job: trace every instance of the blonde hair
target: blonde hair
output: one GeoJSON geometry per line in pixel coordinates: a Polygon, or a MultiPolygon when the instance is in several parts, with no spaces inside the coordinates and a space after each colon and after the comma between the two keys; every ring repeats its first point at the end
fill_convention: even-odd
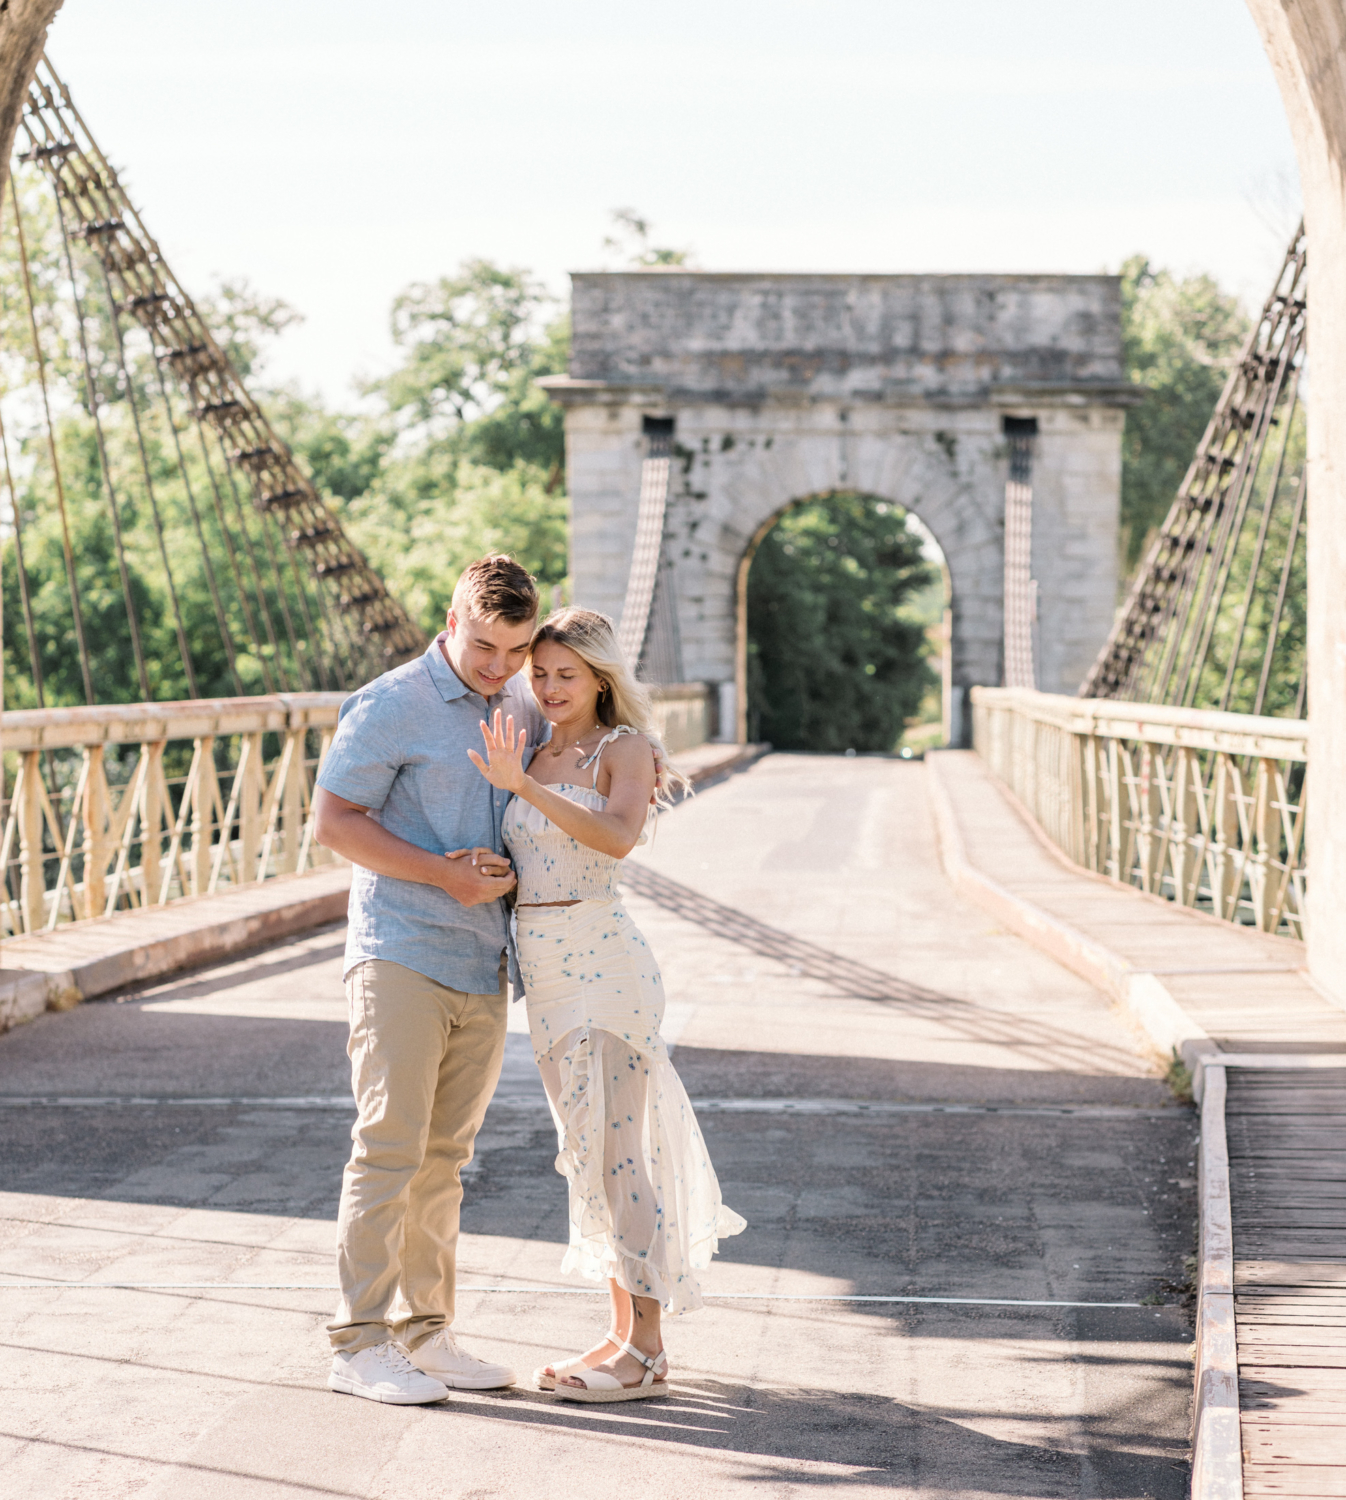
{"type": "Polygon", "coordinates": [[[657,729],[650,694],[638,680],[620,648],[612,619],[597,612],[573,606],[554,611],[540,625],[530,645],[530,659],[542,642],[553,641],[573,651],[597,676],[601,685],[596,710],[600,723],[609,729],[624,725],[643,735],[654,750],[656,770],[655,802],[660,808],[672,805],[675,793],[691,794],[691,782],[672,766],[657,729]]]}

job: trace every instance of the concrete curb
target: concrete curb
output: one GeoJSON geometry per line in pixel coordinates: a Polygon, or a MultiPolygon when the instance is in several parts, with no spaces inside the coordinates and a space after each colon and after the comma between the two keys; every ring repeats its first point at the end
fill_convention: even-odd
{"type": "Polygon", "coordinates": [[[1199,1268],[1192,1434],[1192,1500],[1242,1500],[1243,1493],[1237,1345],[1234,1300],[1234,1269],[1228,1152],[1225,1122],[1226,1068],[1210,1058],[1204,1060],[1199,1157],[1199,1268]]]}
{"type": "Polygon", "coordinates": [[[771,750],[771,745],[763,743],[716,745],[713,741],[683,756],[672,756],[673,764],[687,777],[693,788],[697,789],[747,767],[771,750]],[[704,754],[717,749],[722,754],[704,754]]]}
{"type": "Polygon", "coordinates": [[[26,960],[28,966],[0,969],[0,1032],[50,1010],[62,1010],[126,986],[205,964],[339,920],[347,912],[350,866],[337,866],[277,879],[211,896],[190,898],[148,911],[140,910],[55,929],[52,933],[12,940],[5,951],[26,960]]]}
{"type": "Polygon", "coordinates": [[[64,1009],[82,1000],[70,971],[54,974],[21,970],[0,970],[0,1034],[49,1010],[64,1009]]]}
{"type": "Polygon", "coordinates": [[[936,753],[925,759],[941,863],[954,886],[991,913],[1005,926],[1124,1004],[1164,1059],[1177,1055],[1195,1076],[1203,1058],[1219,1050],[1204,1028],[1187,1014],[1156,973],[1136,968],[1119,955],[1038,906],[1010,891],[970,863],[936,753]]]}

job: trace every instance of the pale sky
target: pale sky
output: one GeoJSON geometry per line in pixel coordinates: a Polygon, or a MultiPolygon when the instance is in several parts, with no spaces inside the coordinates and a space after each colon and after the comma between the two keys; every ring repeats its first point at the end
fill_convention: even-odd
{"type": "Polygon", "coordinates": [[[349,402],[353,378],[383,372],[395,357],[387,327],[390,301],[409,282],[437,277],[474,255],[532,269],[564,296],[567,270],[601,266],[610,210],[629,204],[654,222],[656,242],[691,247],[701,268],[850,271],[1101,271],[1138,249],[1179,271],[1206,270],[1259,304],[1298,211],[1293,152],[1275,84],[1242,0],[687,0],[671,5],[635,0],[386,0],[379,6],[345,0],[67,0],[50,33],[49,54],[179,276],[193,292],[237,275],[295,305],[306,321],[280,340],[268,374],[349,402]]]}

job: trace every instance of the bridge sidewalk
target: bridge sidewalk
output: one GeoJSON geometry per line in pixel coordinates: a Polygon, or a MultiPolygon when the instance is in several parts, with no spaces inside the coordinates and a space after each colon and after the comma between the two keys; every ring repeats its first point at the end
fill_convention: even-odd
{"type": "Polygon", "coordinates": [[[1125,1002],[1166,1058],[1175,1047],[1192,1067],[1202,1054],[1217,1051],[1294,1053],[1346,1048],[1346,1012],[1320,995],[1307,977],[1303,943],[1237,926],[1113,882],[1073,865],[1049,846],[973,751],[942,751],[928,760],[943,856],[957,883],[1013,927],[1125,1002]]]}
{"type": "Polygon", "coordinates": [[[1195,1070],[1202,1101],[1201,1241],[1192,1494],[1198,1500],[1346,1495],[1346,1302],[1346,1012],[1319,994],[1305,973],[1303,944],[1219,922],[1076,868],[1055,851],[973,752],[942,752],[927,762],[942,856],[953,882],[1006,924],[1125,1001],[1162,1056],[1176,1049],[1195,1070]]]}
{"type": "Polygon", "coordinates": [[[343,864],[177,901],[8,939],[2,947],[4,969],[0,969],[0,1032],[50,1009],[62,1010],[96,996],[191,966],[215,961],[344,918],[348,899],[351,867],[343,864]]]}

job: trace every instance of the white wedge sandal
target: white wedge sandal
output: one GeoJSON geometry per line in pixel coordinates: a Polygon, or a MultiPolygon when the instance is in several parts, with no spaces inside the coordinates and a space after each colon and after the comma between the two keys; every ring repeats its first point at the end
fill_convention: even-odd
{"type": "Polygon", "coordinates": [[[553,1393],[556,1398],[585,1403],[612,1403],[660,1397],[668,1393],[666,1352],[661,1349],[654,1358],[649,1357],[624,1340],[613,1340],[619,1350],[629,1355],[646,1369],[642,1379],[637,1386],[626,1386],[615,1376],[599,1369],[589,1368],[574,1372],[574,1377],[587,1381],[584,1388],[555,1384],[553,1393]]]}
{"type": "MultiPolygon", "coordinates": [[[[549,1366],[555,1372],[551,1375],[546,1374],[547,1366],[539,1367],[533,1372],[534,1383],[540,1391],[550,1391],[555,1388],[557,1379],[572,1375],[578,1375],[590,1368],[584,1362],[586,1355],[581,1354],[549,1366]]],[[[603,1343],[620,1344],[616,1330],[610,1330],[598,1347],[603,1343]]]]}

